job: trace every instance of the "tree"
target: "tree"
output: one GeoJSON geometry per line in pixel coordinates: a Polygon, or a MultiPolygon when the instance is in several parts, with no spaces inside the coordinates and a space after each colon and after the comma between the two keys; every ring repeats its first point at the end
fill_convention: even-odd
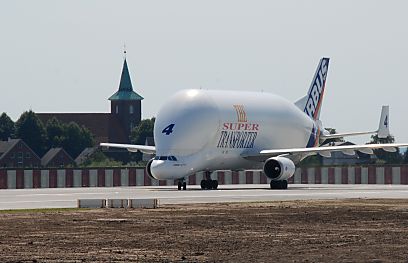
{"type": "Polygon", "coordinates": [[[54,117],[47,122],[46,126],[47,140],[47,144],[48,148],[62,147],[74,158],[80,154],[85,148],[94,146],[94,141],[92,133],[86,128],[84,126],[80,127],[77,123],[73,122],[68,123],[68,124],[60,122],[57,118],[54,117]]]}
{"type": "Polygon", "coordinates": [[[13,138],[15,134],[15,125],[14,123],[8,115],[4,112],[3,112],[0,117],[0,140],[5,141],[9,139],[9,138],[13,138]]]}
{"type": "Polygon", "coordinates": [[[404,156],[403,163],[407,164],[408,162],[408,148],[406,148],[406,150],[404,154],[404,156]]]}
{"type": "MultiPolygon", "coordinates": [[[[373,150],[378,159],[382,160],[387,164],[396,164],[401,163],[402,159],[402,157],[398,148],[396,152],[387,152],[382,149],[376,149],[374,150],[373,150]]],[[[394,136],[390,135],[389,135],[385,138],[379,138],[377,134],[371,136],[371,142],[370,140],[369,144],[393,143],[395,142],[395,140],[394,136]]]]}
{"type": "Polygon", "coordinates": [[[85,148],[94,146],[94,141],[92,133],[84,127],[80,127],[77,123],[73,122],[68,123],[70,124],[66,124],[62,125],[64,134],[61,146],[74,158],[78,156],[85,148]]]}
{"type": "MultiPolygon", "coordinates": [[[[131,143],[140,145],[144,145],[147,137],[153,137],[155,118],[153,117],[154,118],[142,120],[132,131],[130,137],[131,143]]],[[[133,161],[137,162],[142,160],[142,153],[139,152],[135,154],[133,152],[130,156],[130,160],[133,161]]]]}
{"type": "Polygon", "coordinates": [[[57,118],[53,117],[52,119],[48,120],[48,121],[45,128],[46,129],[47,137],[47,142],[48,148],[62,147],[63,143],[65,139],[64,134],[64,124],[60,122],[57,118]]]}
{"type": "Polygon", "coordinates": [[[80,165],[83,167],[118,167],[122,166],[122,162],[118,161],[116,161],[107,157],[101,150],[102,149],[99,149],[91,155],[83,164],[80,165]]]}
{"type": "Polygon", "coordinates": [[[133,144],[144,145],[145,143],[146,137],[153,137],[153,132],[154,128],[155,118],[153,117],[154,118],[142,120],[132,131],[131,134],[131,141],[133,144]]]}
{"type": "Polygon", "coordinates": [[[38,117],[34,112],[30,110],[23,113],[17,121],[15,127],[16,125],[16,137],[21,139],[35,152],[42,157],[46,150],[46,134],[44,126],[38,117]]]}

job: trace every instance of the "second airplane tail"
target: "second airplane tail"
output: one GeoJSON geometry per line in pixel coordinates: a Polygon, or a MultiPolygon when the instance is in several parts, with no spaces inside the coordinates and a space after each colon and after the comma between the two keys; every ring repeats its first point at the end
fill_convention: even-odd
{"type": "Polygon", "coordinates": [[[389,126],[389,106],[382,106],[382,108],[379,125],[378,131],[377,131],[379,139],[380,138],[386,138],[390,135],[389,126]]]}

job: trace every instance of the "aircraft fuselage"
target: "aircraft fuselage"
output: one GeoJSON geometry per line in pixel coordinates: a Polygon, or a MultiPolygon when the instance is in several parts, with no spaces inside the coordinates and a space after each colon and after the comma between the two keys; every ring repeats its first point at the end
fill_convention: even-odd
{"type": "Polygon", "coordinates": [[[313,146],[317,138],[317,128],[315,122],[292,103],[278,96],[269,93],[259,92],[225,91],[197,90],[184,90],[174,94],[158,112],[154,129],[154,135],[156,147],[156,158],[151,165],[151,173],[157,179],[176,179],[183,178],[200,171],[259,169],[262,168],[263,162],[247,160],[241,156],[246,155],[257,154],[263,149],[273,149],[307,147],[313,146]]]}

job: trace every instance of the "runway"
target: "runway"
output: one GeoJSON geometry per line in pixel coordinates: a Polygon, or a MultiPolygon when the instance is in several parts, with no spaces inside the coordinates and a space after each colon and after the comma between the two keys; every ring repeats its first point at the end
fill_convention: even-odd
{"type": "Polygon", "coordinates": [[[110,199],[147,198],[158,198],[161,204],[181,204],[204,203],[227,202],[245,202],[268,201],[299,200],[324,199],[342,199],[355,198],[378,199],[408,199],[408,185],[338,185],[320,184],[316,185],[310,184],[290,184],[288,190],[272,190],[268,188],[269,185],[261,184],[249,185],[221,185],[218,190],[202,190],[197,186],[193,185],[189,187],[187,191],[178,191],[175,186],[133,187],[107,187],[99,188],[95,187],[85,188],[58,188],[36,189],[13,189],[0,191],[0,210],[13,209],[60,208],[73,208],[77,206],[77,199],[105,198],[110,199]]]}

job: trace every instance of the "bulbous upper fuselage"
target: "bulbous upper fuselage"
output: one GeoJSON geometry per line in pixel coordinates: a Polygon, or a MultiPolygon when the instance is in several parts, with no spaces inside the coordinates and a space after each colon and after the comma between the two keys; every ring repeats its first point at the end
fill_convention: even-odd
{"type": "Polygon", "coordinates": [[[282,98],[269,93],[229,91],[193,90],[184,90],[174,94],[159,111],[155,122],[154,133],[156,148],[156,159],[151,164],[151,171],[153,176],[158,179],[175,179],[185,177],[199,171],[206,170],[211,171],[225,169],[252,169],[261,167],[262,163],[247,160],[239,157],[243,154],[259,153],[261,150],[297,147],[305,147],[310,139],[315,123],[292,103],[282,98]]]}

